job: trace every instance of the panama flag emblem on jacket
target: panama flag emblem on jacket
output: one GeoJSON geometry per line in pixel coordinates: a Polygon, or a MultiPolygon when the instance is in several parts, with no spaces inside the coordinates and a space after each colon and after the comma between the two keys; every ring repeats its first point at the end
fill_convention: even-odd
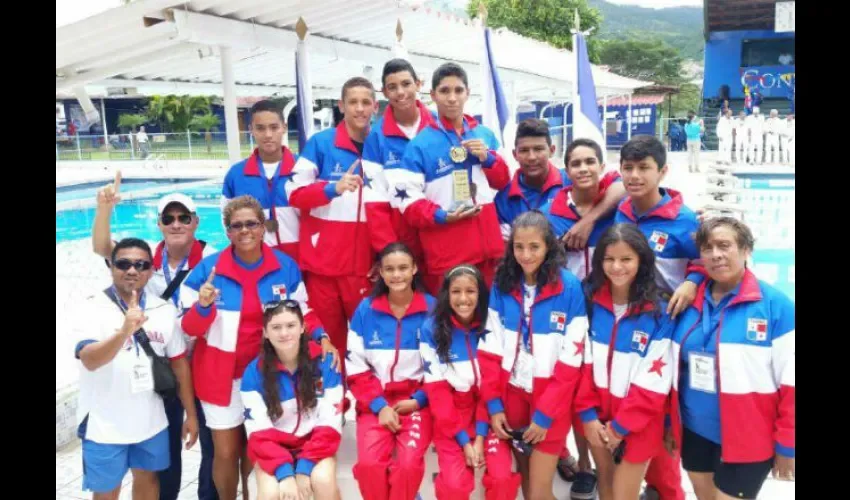
{"type": "Polygon", "coordinates": [[[763,319],[749,318],[747,324],[747,340],[762,341],[767,340],[767,320],[763,319]]]}
{"type": "Polygon", "coordinates": [[[663,251],[669,238],[668,234],[660,231],[653,231],[653,232],[650,238],[650,243],[654,244],[655,251],[659,252],[663,251]]]}
{"type": "Polygon", "coordinates": [[[550,330],[564,331],[566,324],[566,314],[564,313],[555,311],[551,313],[550,318],[550,330]]]}
{"type": "Polygon", "coordinates": [[[632,339],[631,348],[638,351],[642,353],[645,351],[648,344],[649,337],[648,333],[643,332],[639,331],[634,331],[632,339]]]}

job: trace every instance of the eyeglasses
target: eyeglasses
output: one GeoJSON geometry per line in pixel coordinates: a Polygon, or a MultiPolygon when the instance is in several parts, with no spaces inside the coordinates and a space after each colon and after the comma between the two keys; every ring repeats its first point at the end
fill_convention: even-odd
{"type": "Polygon", "coordinates": [[[261,224],[259,221],[253,220],[242,222],[237,222],[233,223],[228,226],[228,230],[234,232],[239,232],[244,228],[250,230],[254,230],[258,228],[261,224]]]}
{"type": "Polygon", "coordinates": [[[290,299],[268,302],[263,305],[263,313],[282,306],[289,309],[296,309],[300,310],[300,305],[297,301],[290,299]]]}
{"type": "Polygon", "coordinates": [[[161,221],[164,226],[168,226],[174,223],[175,220],[179,220],[180,224],[187,225],[192,222],[192,215],[188,214],[181,214],[177,216],[172,215],[168,214],[161,215],[161,221]]]}
{"type": "Polygon", "coordinates": [[[132,261],[128,259],[119,259],[113,262],[113,267],[114,267],[121,271],[128,271],[131,267],[136,269],[136,271],[140,272],[150,270],[153,264],[149,261],[143,260],[132,261]]]}

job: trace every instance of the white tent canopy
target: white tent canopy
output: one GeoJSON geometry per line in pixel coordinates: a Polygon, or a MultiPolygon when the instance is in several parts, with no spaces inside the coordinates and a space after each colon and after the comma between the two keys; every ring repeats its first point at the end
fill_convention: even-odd
{"type": "MultiPolygon", "coordinates": [[[[403,25],[403,43],[420,78],[426,81],[422,91],[430,90],[430,74],[445,61],[457,61],[469,72],[472,94],[481,95],[479,59],[483,43],[479,24],[412,5],[416,1],[382,0],[281,0],[195,0],[181,3],[174,0],[140,0],[56,29],[56,94],[84,86],[98,95],[107,87],[134,87],[139,93],[222,94],[224,79],[221,51],[230,51],[236,94],[244,96],[295,94],[294,56],[297,38],[293,27],[300,15],[308,24],[313,98],[336,98],[344,81],[355,75],[365,76],[379,86],[382,64],[393,56],[397,20],[403,25]]],[[[506,96],[514,102],[533,100],[569,101],[576,67],[572,53],[500,28],[491,39],[506,96]]],[[[638,81],[593,68],[598,96],[627,94],[651,82],[638,81]]]]}

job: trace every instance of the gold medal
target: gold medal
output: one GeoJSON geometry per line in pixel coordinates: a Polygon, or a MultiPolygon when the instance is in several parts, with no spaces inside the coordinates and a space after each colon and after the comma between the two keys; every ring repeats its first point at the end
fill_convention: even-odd
{"type": "Polygon", "coordinates": [[[267,219],[264,224],[268,232],[275,232],[277,231],[279,226],[277,221],[272,219],[267,219]]]}
{"type": "Polygon", "coordinates": [[[462,163],[466,160],[468,155],[467,151],[464,147],[460,146],[455,146],[450,149],[450,157],[453,162],[458,163],[462,163]]]}

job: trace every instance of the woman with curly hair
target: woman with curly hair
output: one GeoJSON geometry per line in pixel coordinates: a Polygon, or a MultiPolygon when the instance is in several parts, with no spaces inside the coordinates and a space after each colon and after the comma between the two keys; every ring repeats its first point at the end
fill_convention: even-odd
{"type": "MultiPolygon", "coordinates": [[[[655,255],[640,229],[630,224],[616,224],[603,233],[593,256],[592,270],[586,281],[589,305],[590,333],[585,350],[584,372],[575,405],[583,423],[583,431],[591,446],[591,452],[597,467],[599,499],[604,500],[637,498],[650,462],[660,458],[663,464],[670,462],[663,444],[665,409],[672,381],[671,337],[675,323],[666,312],[667,305],[661,298],[655,275],[655,255]]],[[[667,468],[664,480],[652,483],[664,500],[685,499],[678,470],[667,468]]]]}
{"type": "Polygon", "coordinates": [[[515,439],[515,448],[531,449],[530,453],[516,451],[524,498],[553,498],[552,484],[556,466],[572,422],[572,403],[581,375],[582,353],[588,326],[584,297],[580,281],[565,268],[565,253],[542,212],[535,210],[520,215],[513,223],[504,258],[497,271],[490,295],[487,328],[490,332],[479,346],[482,377],[482,398],[486,404],[492,429],[487,441],[488,468],[511,469],[510,440],[515,439]]]}
{"type": "Polygon", "coordinates": [[[341,414],[343,389],[341,375],[333,366],[333,354],[328,354],[322,361],[322,349],[304,334],[305,323],[299,304],[292,299],[266,304],[263,314],[263,337],[260,355],[247,366],[241,382],[241,396],[245,409],[248,456],[255,466],[259,500],[275,499],[296,500],[314,497],[318,500],[339,500],[340,496],[336,483],[336,455],[341,439],[341,414]]]}
{"type": "MultiPolygon", "coordinates": [[[[481,378],[477,357],[479,342],[489,333],[483,328],[487,317],[488,303],[484,276],[475,266],[464,264],[451,268],[444,276],[433,315],[424,322],[421,331],[420,348],[424,369],[424,389],[427,395],[433,419],[433,438],[437,453],[439,472],[435,480],[435,493],[438,500],[468,500],[474,489],[474,469],[485,465],[484,441],[489,429],[485,407],[479,393],[481,378]]],[[[510,475],[498,479],[493,477],[494,470],[488,462],[484,482],[487,500],[515,500],[518,483],[512,488],[505,488],[503,484],[511,479],[510,475]]]]}
{"type": "Polygon", "coordinates": [[[223,219],[231,245],[221,251],[202,259],[183,282],[180,296],[183,303],[191,305],[180,320],[183,332],[197,339],[192,361],[192,369],[195,392],[201,404],[214,441],[213,479],[220,500],[235,500],[241,471],[242,491],[247,490],[247,479],[253,466],[245,455],[244,410],[240,394],[240,381],[247,366],[259,353],[263,333],[263,304],[277,300],[294,299],[302,309],[308,332],[338,364],[339,359],[310,303],[299,267],[288,255],[264,243],[265,215],[259,201],[247,194],[230,200],[224,208],[223,219]]]}

